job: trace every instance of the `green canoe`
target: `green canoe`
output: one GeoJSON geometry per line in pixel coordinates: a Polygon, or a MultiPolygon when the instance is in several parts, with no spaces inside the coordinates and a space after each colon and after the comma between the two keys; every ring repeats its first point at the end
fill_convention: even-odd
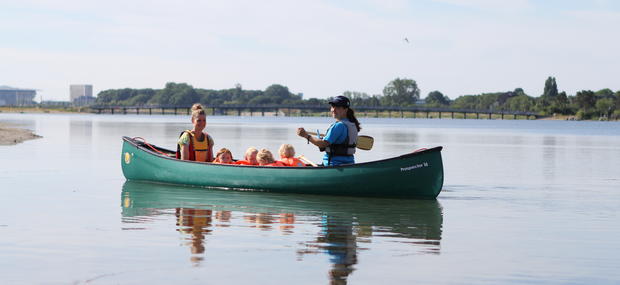
{"type": "Polygon", "coordinates": [[[124,136],[121,158],[122,169],[126,179],[131,180],[209,187],[234,190],[333,195],[388,197],[423,198],[435,199],[443,187],[443,167],[441,155],[442,146],[387,159],[349,165],[325,167],[272,167],[232,165],[205,163],[179,160],[174,158],[174,152],[124,136]]]}

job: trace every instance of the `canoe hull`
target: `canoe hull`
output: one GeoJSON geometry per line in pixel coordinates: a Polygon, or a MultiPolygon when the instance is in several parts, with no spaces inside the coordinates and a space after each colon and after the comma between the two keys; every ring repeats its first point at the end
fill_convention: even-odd
{"type": "Polygon", "coordinates": [[[384,160],[336,167],[270,167],[226,165],[184,161],[158,154],[136,141],[124,136],[121,158],[122,169],[125,177],[129,180],[145,181],[239,190],[243,190],[330,195],[365,196],[383,197],[436,198],[443,185],[443,166],[441,156],[441,146],[421,152],[384,160]]]}

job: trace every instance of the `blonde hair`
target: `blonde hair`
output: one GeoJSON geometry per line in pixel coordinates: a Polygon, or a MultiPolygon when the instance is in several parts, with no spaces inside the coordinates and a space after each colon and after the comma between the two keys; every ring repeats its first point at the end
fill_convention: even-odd
{"type": "Polygon", "coordinates": [[[214,162],[221,162],[220,156],[226,153],[228,153],[232,160],[232,153],[229,149],[225,148],[222,148],[216,153],[214,162]]]}
{"type": "Polygon", "coordinates": [[[254,147],[249,147],[246,151],[244,157],[244,159],[249,159],[248,156],[249,156],[253,153],[259,151],[254,147]]]}
{"type": "Polygon", "coordinates": [[[191,108],[192,122],[200,116],[203,115],[207,116],[206,115],[205,111],[203,107],[200,103],[195,103],[191,108]]]}
{"type": "Polygon", "coordinates": [[[282,144],[279,149],[279,153],[281,158],[291,158],[295,156],[295,151],[294,147],[290,144],[282,144]]]}
{"type": "Polygon", "coordinates": [[[261,149],[258,153],[257,156],[257,160],[259,163],[260,164],[267,164],[275,162],[272,154],[269,150],[265,149],[261,149]]]}

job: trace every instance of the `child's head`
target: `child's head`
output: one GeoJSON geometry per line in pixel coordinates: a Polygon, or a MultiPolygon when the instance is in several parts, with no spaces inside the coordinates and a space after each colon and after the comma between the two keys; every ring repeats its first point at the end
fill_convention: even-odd
{"type": "Polygon", "coordinates": [[[260,165],[264,165],[269,164],[274,162],[274,159],[272,154],[269,150],[265,149],[261,149],[257,154],[257,160],[259,164],[260,165]]]}
{"type": "Polygon", "coordinates": [[[257,155],[258,151],[255,147],[250,147],[246,150],[245,154],[244,159],[252,164],[258,165],[257,159],[257,155]]]}
{"type": "Polygon", "coordinates": [[[225,163],[232,163],[232,154],[230,150],[226,148],[223,148],[219,150],[216,155],[216,162],[225,163]]]}
{"type": "Polygon", "coordinates": [[[289,144],[282,144],[279,149],[279,153],[281,158],[291,158],[295,156],[295,150],[293,146],[289,144]]]}

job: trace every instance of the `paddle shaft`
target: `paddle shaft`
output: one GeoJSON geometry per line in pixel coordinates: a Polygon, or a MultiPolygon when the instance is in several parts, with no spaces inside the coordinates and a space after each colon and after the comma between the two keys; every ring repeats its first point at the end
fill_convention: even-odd
{"type": "MultiPolygon", "coordinates": [[[[358,136],[357,142],[356,144],[357,148],[364,150],[368,150],[372,149],[374,142],[374,138],[370,137],[371,136],[359,135],[361,136],[358,136]]],[[[306,131],[307,134],[317,136],[323,137],[326,135],[322,134],[319,134],[315,132],[310,132],[306,131]]]]}
{"type": "Polygon", "coordinates": [[[317,167],[317,164],[312,161],[304,156],[305,155],[299,155],[298,158],[311,165],[314,167],[317,167]]]}

